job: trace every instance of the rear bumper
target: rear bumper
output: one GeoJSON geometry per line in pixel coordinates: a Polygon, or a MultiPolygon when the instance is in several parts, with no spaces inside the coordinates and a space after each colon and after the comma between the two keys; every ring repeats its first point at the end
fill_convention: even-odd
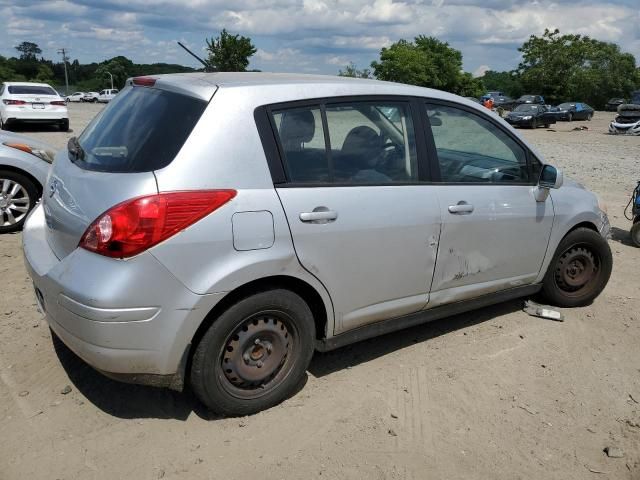
{"type": "Polygon", "coordinates": [[[180,388],[183,376],[184,358],[196,329],[222,294],[197,295],[189,291],[150,254],[143,254],[126,261],[109,259],[78,248],[61,261],[53,253],[46,240],[46,228],[43,210],[40,205],[28,219],[23,234],[23,248],[26,267],[32,279],[38,302],[51,328],[66,345],[91,366],[109,376],[130,382],[169,386],[180,388]]]}
{"type": "Polygon", "coordinates": [[[30,106],[7,106],[3,111],[3,121],[6,122],[14,121],[35,122],[53,122],[65,120],[68,120],[68,112],[66,107],[54,107],[48,106],[43,109],[35,109],[30,106]]]}

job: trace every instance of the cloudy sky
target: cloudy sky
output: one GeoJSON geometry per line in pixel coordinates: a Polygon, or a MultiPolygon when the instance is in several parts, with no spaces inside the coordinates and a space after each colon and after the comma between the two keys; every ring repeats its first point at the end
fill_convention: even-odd
{"type": "Polygon", "coordinates": [[[23,41],[33,41],[40,45],[46,58],[61,58],[56,53],[59,47],[68,47],[71,58],[83,62],[100,61],[118,55],[124,55],[139,63],[166,62],[197,66],[175,43],[180,40],[198,53],[204,55],[205,38],[215,36],[222,28],[251,37],[258,49],[250,67],[270,71],[322,73],[332,73],[351,61],[364,68],[377,58],[381,48],[401,38],[410,39],[419,34],[439,37],[462,51],[466,70],[479,74],[487,69],[500,70],[512,69],[519,61],[517,47],[532,34],[541,34],[545,28],[559,28],[561,32],[587,34],[597,39],[616,42],[640,61],[640,0],[317,0],[0,0],[0,14],[4,27],[0,32],[0,55],[11,56],[16,54],[13,47],[23,41]]]}

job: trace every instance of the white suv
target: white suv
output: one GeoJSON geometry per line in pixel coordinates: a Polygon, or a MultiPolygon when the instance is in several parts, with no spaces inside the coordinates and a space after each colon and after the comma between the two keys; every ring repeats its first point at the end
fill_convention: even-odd
{"type": "Polygon", "coordinates": [[[65,100],[48,84],[40,83],[14,82],[4,82],[0,88],[0,128],[5,129],[18,122],[57,124],[62,131],[67,131],[69,127],[68,113],[65,100]]]}
{"type": "Polygon", "coordinates": [[[101,91],[100,92],[98,98],[98,102],[105,103],[107,103],[115,97],[119,90],[117,89],[106,89],[101,91]]]}

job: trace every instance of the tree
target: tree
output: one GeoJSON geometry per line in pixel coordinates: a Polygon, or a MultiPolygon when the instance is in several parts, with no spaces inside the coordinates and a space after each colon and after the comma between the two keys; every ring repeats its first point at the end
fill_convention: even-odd
{"type": "Polygon", "coordinates": [[[602,107],[610,97],[626,97],[640,81],[633,55],[621,52],[620,47],[616,44],[599,41],[586,36],[576,35],[561,35],[558,29],[551,31],[546,29],[541,37],[533,35],[519,49],[523,58],[517,70],[522,86],[530,92],[544,95],[546,100],[553,103],[569,100],[587,102],[596,107],[602,107]]]}
{"type": "Polygon", "coordinates": [[[482,83],[462,71],[462,53],[434,37],[417,36],[412,43],[402,39],[388,47],[382,48],[379,61],[375,61],[371,64],[375,77],[379,79],[439,89],[470,96],[481,95],[482,83]]]}
{"type": "Polygon", "coordinates": [[[98,88],[111,88],[111,75],[113,78],[113,87],[119,89],[123,87],[126,80],[130,75],[134,65],[132,61],[123,56],[118,56],[106,61],[99,65],[95,72],[95,77],[101,80],[100,84],[104,86],[98,88]]]}
{"type": "Polygon", "coordinates": [[[42,51],[36,43],[28,42],[25,41],[14,48],[20,53],[20,60],[30,60],[34,61],[37,59],[37,55],[41,55],[42,51]]]}
{"type": "Polygon", "coordinates": [[[368,79],[372,78],[371,70],[366,68],[361,70],[358,69],[355,63],[351,62],[349,65],[345,66],[344,70],[339,70],[338,76],[346,77],[359,78],[363,78],[368,79]]]}
{"type": "Polygon", "coordinates": [[[238,35],[232,35],[223,29],[219,36],[214,39],[206,39],[207,47],[209,53],[208,60],[211,65],[218,71],[228,72],[233,71],[246,71],[249,64],[249,60],[257,51],[250,38],[238,35]]]}
{"type": "Polygon", "coordinates": [[[514,98],[521,96],[524,92],[518,76],[515,72],[511,71],[500,72],[489,70],[484,73],[481,79],[487,91],[500,91],[514,98]]]}

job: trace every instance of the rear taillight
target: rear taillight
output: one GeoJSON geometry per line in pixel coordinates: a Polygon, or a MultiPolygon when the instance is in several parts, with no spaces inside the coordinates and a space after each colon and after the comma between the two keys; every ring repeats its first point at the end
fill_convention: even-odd
{"type": "Polygon", "coordinates": [[[26,103],[26,102],[22,100],[18,100],[4,99],[3,102],[6,105],[25,105],[26,103]]]}
{"type": "Polygon", "coordinates": [[[50,105],[61,106],[65,106],[66,104],[66,102],[64,101],[52,101],[51,100],[50,105]]]}
{"type": "Polygon", "coordinates": [[[237,192],[233,190],[207,190],[205,191],[195,191],[169,192],[140,197],[123,202],[113,207],[96,219],[87,229],[80,240],[79,247],[106,256],[116,258],[127,258],[138,254],[163,241],[196,222],[234,198],[237,192]]]}

